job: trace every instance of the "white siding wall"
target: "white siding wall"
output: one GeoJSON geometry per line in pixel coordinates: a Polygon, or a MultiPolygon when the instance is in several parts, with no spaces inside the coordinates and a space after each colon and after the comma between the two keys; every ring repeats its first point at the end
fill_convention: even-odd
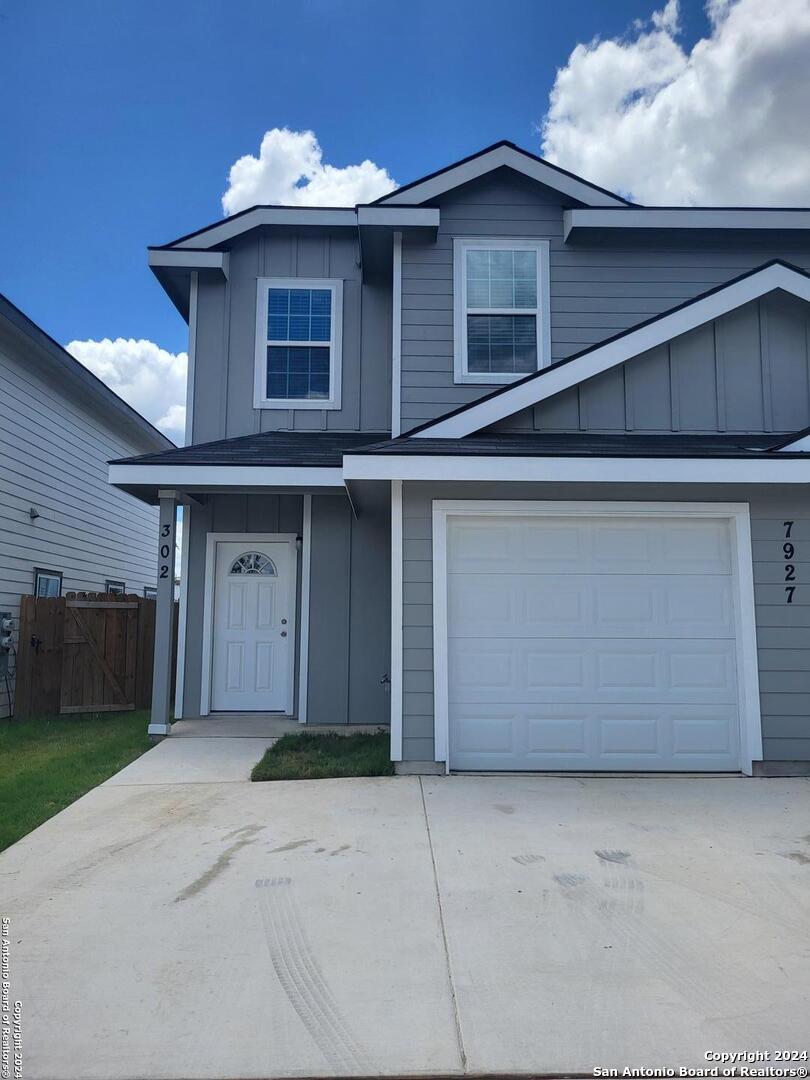
{"type": "MultiPolygon", "coordinates": [[[[0,338],[0,610],[11,610],[15,620],[15,644],[20,595],[32,592],[35,566],[63,572],[63,590],[103,589],[107,578],[126,582],[127,591],[142,593],[144,585],[156,585],[157,543],[157,511],[107,484],[107,460],[148,451],[148,445],[139,446],[108,429],[100,418],[41,370],[34,350],[15,344],[4,333],[0,338]],[[40,516],[32,522],[28,510],[35,506],[40,516]]],[[[0,679],[0,717],[9,713],[4,682],[0,679]]]]}

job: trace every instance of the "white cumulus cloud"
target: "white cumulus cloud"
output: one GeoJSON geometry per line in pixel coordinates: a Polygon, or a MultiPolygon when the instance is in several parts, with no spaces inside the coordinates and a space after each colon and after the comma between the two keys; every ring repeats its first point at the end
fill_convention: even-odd
{"type": "Polygon", "coordinates": [[[172,353],[145,339],[106,338],[101,340],[72,341],[66,345],[67,351],[99,378],[125,401],[176,443],[182,444],[184,439],[187,356],[186,352],[172,353]]]}
{"type": "Polygon", "coordinates": [[[360,163],[339,168],[323,162],[323,152],[313,131],[293,131],[286,128],[274,128],[263,135],[258,157],[248,154],[238,159],[230,168],[227,189],[221,199],[226,216],[258,204],[274,204],[304,206],[353,206],[357,203],[370,202],[398,187],[386,170],[367,159],[360,163]]]}
{"type": "Polygon", "coordinates": [[[680,42],[678,0],[670,0],[643,25],[635,24],[626,37],[578,44],[556,76],[542,130],[542,152],[548,159],[596,183],[650,204],[810,205],[810,140],[807,136],[810,101],[810,0],[706,0],[709,34],[687,51],[680,42]]]}

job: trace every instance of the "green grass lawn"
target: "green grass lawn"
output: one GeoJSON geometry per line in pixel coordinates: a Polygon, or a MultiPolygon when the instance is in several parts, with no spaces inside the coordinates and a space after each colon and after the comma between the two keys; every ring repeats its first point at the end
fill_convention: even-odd
{"type": "Polygon", "coordinates": [[[151,746],[147,736],[148,714],[144,710],[120,713],[98,713],[76,714],[24,720],[0,720],[0,850],[4,849],[138,757],[151,746]]]}
{"type": "Polygon", "coordinates": [[[389,758],[390,739],[387,730],[372,734],[356,733],[351,735],[329,734],[288,734],[280,738],[276,744],[269,748],[252,771],[251,780],[258,781],[394,775],[394,767],[389,758]]]}

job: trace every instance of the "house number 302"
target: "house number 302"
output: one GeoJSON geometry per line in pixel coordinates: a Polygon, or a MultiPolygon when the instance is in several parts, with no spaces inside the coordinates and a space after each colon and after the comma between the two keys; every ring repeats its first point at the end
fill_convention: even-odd
{"type": "Polygon", "coordinates": [[[795,521],[783,521],[784,541],[782,549],[785,562],[784,566],[785,574],[785,591],[786,597],[785,602],[789,604],[793,603],[796,587],[796,568],[793,561],[795,557],[795,547],[792,537],[792,531],[795,521]]]}
{"type": "Polygon", "coordinates": [[[161,539],[160,552],[159,579],[167,579],[169,575],[169,567],[168,563],[161,561],[168,559],[170,554],[170,548],[169,543],[164,542],[164,538],[170,537],[171,529],[170,525],[164,524],[161,528],[161,539]]]}

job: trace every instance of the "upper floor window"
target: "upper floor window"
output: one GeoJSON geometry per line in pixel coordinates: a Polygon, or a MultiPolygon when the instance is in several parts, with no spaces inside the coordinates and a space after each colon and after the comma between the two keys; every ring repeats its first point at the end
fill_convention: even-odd
{"type": "Polygon", "coordinates": [[[454,365],[456,382],[470,383],[507,383],[529,374],[549,364],[550,344],[548,285],[548,241],[486,238],[457,238],[454,243],[454,365]]]}
{"type": "Polygon", "coordinates": [[[259,408],[340,409],[341,383],[342,305],[342,280],[283,279],[260,278],[258,282],[257,310],[256,359],[254,406],[259,408]]]}

